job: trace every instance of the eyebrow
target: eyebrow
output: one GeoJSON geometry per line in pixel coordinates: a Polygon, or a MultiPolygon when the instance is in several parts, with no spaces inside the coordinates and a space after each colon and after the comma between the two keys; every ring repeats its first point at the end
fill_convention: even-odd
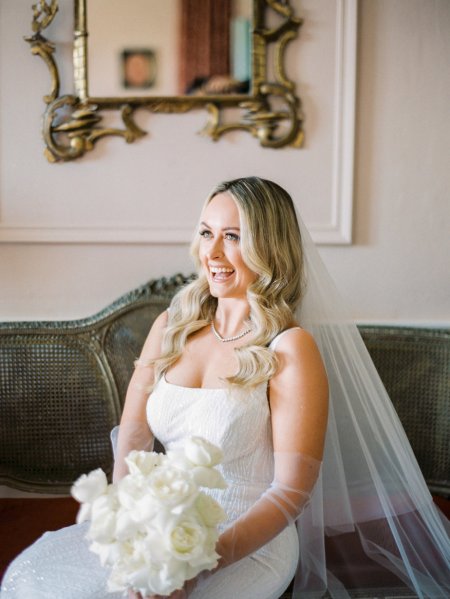
{"type": "MultiPolygon", "coordinates": [[[[240,227],[228,226],[227,227],[223,227],[221,230],[223,231],[232,230],[240,231],[240,227]]],[[[208,228],[212,228],[205,222],[203,221],[199,224],[203,226],[204,226],[208,228]]]]}

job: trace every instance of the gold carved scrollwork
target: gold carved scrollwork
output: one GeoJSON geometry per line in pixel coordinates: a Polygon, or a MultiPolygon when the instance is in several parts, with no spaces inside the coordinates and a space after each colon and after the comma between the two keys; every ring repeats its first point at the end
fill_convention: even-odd
{"type": "Polygon", "coordinates": [[[58,4],[57,0],[51,0],[49,5],[46,0],[40,0],[38,4],[32,5],[33,16],[32,27],[33,32],[37,33],[49,26],[53,20],[58,10],[58,4]]]}
{"type": "Polygon", "coordinates": [[[132,118],[133,108],[125,104],[121,109],[121,117],[126,129],[103,128],[99,125],[101,118],[98,113],[96,105],[81,105],[74,96],[67,95],[59,98],[50,103],[44,115],[43,134],[46,147],[44,154],[50,162],[73,160],[81,156],[87,151],[92,150],[96,141],[103,137],[112,135],[121,136],[129,143],[146,134],[135,123],[132,118]],[[73,110],[68,118],[59,122],[61,111],[65,107],[73,110]]]}
{"type": "MultiPolygon", "coordinates": [[[[38,4],[32,6],[33,14],[32,29],[35,35],[24,38],[31,46],[32,53],[40,56],[46,63],[49,69],[51,77],[51,90],[49,94],[44,96],[44,100],[48,105],[43,117],[43,136],[46,147],[44,153],[49,162],[66,161],[73,160],[84,155],[86,151],[91,150],[97,140],[103,137],[112,135],[121,136],[129,143],[146,134],[135,123],[132,117],[133,107],[125,103],[120,107],[122,119],[126,129],[108,128],[102,128],[100,125],[102,118],[98,111],[98,106],[89,103],[85,94],[59,96],[60,84],[58,70],[53,55],[55,46],[44,37],[41,32],[52,22],[58,10],[58,0],[53,0],[49,3],[45,0],[41,0],[38,4]]],[[[86,79],[77,74],[77,57],[81,56],[85,67],[86,53],[86,36],[82,34],[82,46],[78,40],[81,35],[75,30],[74,54],[75,86],[80,92],[78,82],[86,87],[86,79]]],[[[82,12],[80,21],[84,21],[82,12]]]]}
{"type": "Polygon", "coordinates": [[[50,71],[52,87],[50,93],[44,97],[44,102],[49,103],[55,100],[59,94],[60,81],[56,64],[53,57],[55,46],[41,35],[41,31],[47,27],[53,20],[58,10],[58,5],[57,0],[52,0],[49,5],[45,0],[40,0],[40,2],[32,6],[33,16],[32,27],[33,35],[24,39],[30,44],[32,54],[41,56],[47,65],[50,71]]]}
{"type": "Polygon", "coordinates": [[[41,34],[52,23],[58,10],[58,0],[41,0],[33,6],[32,36],[24,38],[30,44],[32,53],[41,57],[47,65],[51,78],[51,92],[43,98],[47,105],[43,120],[44,154],[50,162],[67,161],[79,158],[92,149],[99,139],[109,136],[120,136],[130,143],[146,134],[134,121],[134,111],[142,108],[154,113],[184,113],[196,108],[205,108],[208,114],[207,123],[201,133],[216,141],[223,135],[234,130],[249,131],[263,147],[276,148],[287,146],[300,147],[303,142],[302,122],[300,101],[295,92],[295,83],[289,79],[285,69],[285,52],[289,42],[296,38],[303,20],[295,16],[289,0],[253,0],[251,91],[248,95],[233,95],[103,98],[90,97],[88,91],[87,68],[87,41],[86,12],[87,0],[74,0],[75,16],[73,56],[75,94],[60,96],[60,84],[58,70],[54,57],[55,46],[41,34]],[[124,128],[104,127],[102,112],[119,110],[124,128]],[[223,122],[227,108],[238,108],[242,112],[238,121],[229,123],[223,122]],[[270,21],[277,24],[270,27],[265,24],[270,21]]]}

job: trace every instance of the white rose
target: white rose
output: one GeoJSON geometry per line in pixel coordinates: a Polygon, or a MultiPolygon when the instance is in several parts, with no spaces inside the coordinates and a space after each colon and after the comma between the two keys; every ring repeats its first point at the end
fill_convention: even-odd
{"type": "Polygon", "coordinates": [[[120,558],[122,553],[122,544],[114,542],[112,543],[99,543],[95,541],[90,544],[90,550],[98,555],[100,559],[102,565],[112,565],[116,563],[120,558]]]}
{"type": "Polygon", "coordinates": [[[150,528],[146,533],[136,535],[133,540],[122,544],[124,550],[113,565],[111,578],[116,590],[120,590],[120,584],[123,588],[131,588],[142,593],[143,597],[157,593],[165,595],[169,595],[173,590],[181,588],[186,578],[186,567],[185,562],[180,562],[174,558],[164,546],[161,534],[150,528]]]}
{"type": "Polygon", "coordinates": [[[225,489],[227,485],[222,475],[217,469],[200,466],[196,466],[192,471],[193,478],[197,485],[204,487],[211,488],[225,489]]]}
{"type": "Polygon", "coordinates": [[[203,438],[194,436],[187,440],[184,447],[185,454],[190,461],[196,465],[201,466],[214,466],[223,460],[223,454],[221,449],[204,439],[203,438]]]}
{"type": "Polygon", "coordinates": [[[127,579],[128,584],[136,591],[140,592],[143,597],[155,594],[167,596],[171,594],[174,590],[181,589],[186,579],[186,573],[187,569],[185,564],[172,559],[164,563],[149,563],[138,569],[136,569],[128,574],[127,579]]]}
{"type": "Polygon", "coordinates": [[[166,455],[168,460],[174,466],[179,468],[183,470],[188,470],[196,466],[187,457],[183,448],[179,449],[174,449],[168,450],[166,455]]]}
{"type": "Polygon", "coordinates": [[[146,478],[140,475],[126,475],[116,484],[118,500],[121,506],[130,510],[135,510],[136,502],[147,495],[149,486],[146,478]]]}
{"type": "Polygon", "coordinates": [[[163,468],[154,470],[148,479],[152,495],[165,506],[169,506],[173,508],[183,509],[193,501],[198,493],[196,485],[192,479],[190,473],[168,466],[163,468]]]}
{"type": "Polygon", "coordinates": [[[205,493],[200,492],[196,500],[195,505],[203,521],[206,526],[213,527],[226,520],[226,513],[217,501],[205,493]]]}
{"type": "MultiPolygon", "coordinates": [[[[211,559],[216,559],[217,561],[220,557],[215,550],[219,537],[218,531],[216,527],[207,527],[207,536],[204,547],[206,554],[211,556],[211,559]]],[[[216,563],[209,567],[212,568],[218,564],[216,563]]]]}
{"type": "Polygon", "coordinates": [[[165,457],[163,454],[159,454],[155,452],[151,452],[132,450],[125,459],[130,474],[136,474],[140,473],[144,475],[147,475],[151,473],[155,467],[159,466],[164,461],[165,457]]]}
{"type": "Polygon", "coordinates": [[[201,523],[194,518],[183,516],[181,519],[168,529],[166,539],[167,547],[170,553],[177,559],[183,561],[188,561],[199,557],[203,552],[203,547],[207,537],[207,530],[201,523]]]}
{"type": "Polygon", "coordinates": [[[131,542],[133,553],[133,562],[140,563],[157,564],[161,564],[171,560],[173,558],[167,549],[166,549],[162,540],[163,536],[161,532],[149,525],[143,534],[137,535],[131,542]]]}
{"type": "Polygon", "coordinates": [[[90,503],[84,503],[86,504],[81,504],[77,514],[76,519],[77,524],[81,524],[81,523],[90,519],[91,518],[91,514],[92,508],[90,503]]]}
{"type": "Polygon", "coordinates": [[[88,475],[84,474],[78,478],[71,488],[71,493],[74,498],[81,503],[92,503],[96,498],[105,493],[108,486],[108,483],[106,475],[103,470],[99,468],[89,473],[88,475]]]}
{"type": "Polygon", "coordinates": [[[116,519],[116,525],[115,534],[116,538],[120,541],[125,541],[132,538],[136,534],[138,533],[140,526],[140,522],[136,521],[131,511],[122,508],[117,512],[116,519]]]}
{"type": "Polygon", "coordinates": [[[100,543],[110,543],[115,540],[116,518],[117,516],[116,511],[117,503],[115,493],[108,494],[97,497],[92,504],[91,521],[87,537],[100,543]]]}
{"type": "Polygon", "coordinates": [[[127,590],[127,575],[125,570],[116,567],[111,570],[111,572],[107,581],[107,588],[109,592],[121,592],[127,590]]]}

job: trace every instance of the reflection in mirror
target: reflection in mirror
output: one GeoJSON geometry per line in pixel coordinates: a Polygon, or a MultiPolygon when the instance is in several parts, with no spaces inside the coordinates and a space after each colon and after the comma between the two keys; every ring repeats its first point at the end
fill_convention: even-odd
{"type": "Polygon", "coordinates": [[[173,96],[191,94],[248,94],[250,85],[251,73],[251,42],[252,0],[141,0],[92,0],[87,3],[88,54],[88,94],[95,97],[120,96],[173,96]]]}
{"type": "Polygon", "coordinates": [[[142,109],[155,113],[182,113],[203,108],[207,113],[207,122],[200,133],[216,141],[229,132],[246,131],[256,138],[263,147],[280,148],[288,145],[299,148],[303,145],[302,113],[295,82],[290,79],[285,68],[285,50],[296,37],[303,20],[296,15],[290,0],[126,0],[74,0],[73,93],[60,94],[60,82],[54,44],[41,35],[58,14],[58,0],[41,0],[33,6],[32,35],[25,38],[33,54],[41,57],[47,65],[51,76],[51,90],[43,99],[47,105],[43,118],[44,154],[50,162],[75,160],[92,150],[100,139],[116,135],[131,143],[147,134],[136,122],[135,113],[142,109]],[[114,112],[120,123],[113,127],[114,112]],[[150,6],[152,12],[142,12],[150,6]],[[105,119],[107,112],[113,119],[105,119]],[[132,35],[122,36],[128,30],[132,35]]]}

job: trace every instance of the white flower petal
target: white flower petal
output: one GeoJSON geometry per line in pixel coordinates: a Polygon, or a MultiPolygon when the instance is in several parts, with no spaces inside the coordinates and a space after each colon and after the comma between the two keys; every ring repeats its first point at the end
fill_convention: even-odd
{"type": "Polygon", "coordinates": [[[201,466],[197,466],[192,471],[194,480],[198,485],[203,487],[212,488],[225,489],[227,486],[227,484],[219,471],[215,469],[201,466]]]}
{"type": "Polygon", "coordinates": [[[186,441],[184,448],[185,454],[191,462],[199,466],[214,466],[221,462],[223,458],[223,454],[220,448],[200,437],[192,437],[186,441]]]}
{"type": "Polygon", "coordinates": [[[82,503],[77,514],[76,520],[77,524],[79,524],[85,521],[90,519],[91,515],[91,504],[87,503],[83,504],[82,503]]]}
{"type": "Polygon", "coordinates": [[[87,537],[100,543],[112,543],[115,539],[114,535],[116,527],[116,512],[114,509],[114,499],[105,495],[104,495],[97,498],[92,504],[91,521],[87,537]]]}
{"type": "Polygon", "coordinates": [[[81,503],[91,502],[95,500],[97,497],[106,492],[108,485],[108,483],[106,475],[102,469],[96,469],[87,475],[85,474],[79,477],[72,487],[71,493],[74,498],[81,503]]]}
{"type": "Polygon", "coordinates": [[[226,520],[226,514],[222,507],[216,500],[202,492],[200,492],[196,500],[195,505],[205,525],[213,527],[226,520]]]}
{"type": "Polygon", "coordinates": [[[148,475],[155,468],[160,465],[165,458],[164,454],[159,454],[155,452],[149,452],[133,450],[129,454],[125,459],[125,461],[128,467],[130,474],[139,474],[148,475]]]}
{"type": "Polygon", "coordinates": [[[132,513],[127,510],[121,510],[116,519],[115,536],[119,541],[124,541],[133,537],[139,530],[139,523],[134,520],[132,516],[132,513]]]}
{"type": "Polygon", "coordinates": [[[191,476],[190,472],[186,472],[174,467],[168,466],[163,468],[155,469],[148,479],[152,496],[166,506],[174,506],[185,503],[189,500],[194,500],[197,493],[197,488],[191,476]]]}

